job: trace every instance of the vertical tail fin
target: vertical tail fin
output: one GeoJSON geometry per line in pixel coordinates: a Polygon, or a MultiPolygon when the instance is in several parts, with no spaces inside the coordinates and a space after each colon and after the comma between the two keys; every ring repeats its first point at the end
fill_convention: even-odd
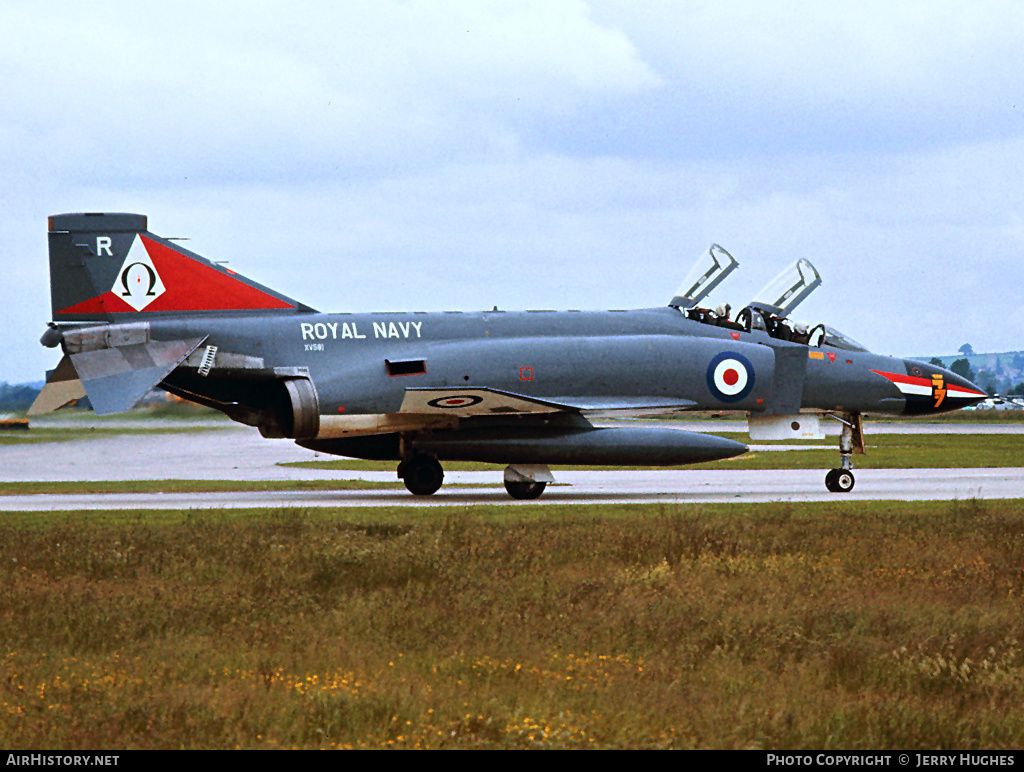
{"type": "Polygon", "coordinates": [[[52,315],[55,322],[98,322],[125,321],[162,316],[216,312],[231,313],[308,311],[308,307],[210,261],[148,231],[146,215],[120,213],[55,214],[49,218],[49,249],[52,315]]]}

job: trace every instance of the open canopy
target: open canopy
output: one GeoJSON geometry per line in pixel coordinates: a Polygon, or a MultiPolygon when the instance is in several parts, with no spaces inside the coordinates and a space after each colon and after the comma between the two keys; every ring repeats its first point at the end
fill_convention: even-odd
{"type": "Polygon", "coordinates": [[[700,255],[669,305],[678,308],[688,309],[694,307],[728,276],[739,264],[726,250],[714,243],[706,253],[700,255]]]}
{"type": "Polygon", "coordinates": [[[815,289],[822,283],[820,276],[815,268],[808,260],[802,258],[784,270],[763,288],[749,305],[768,311],[781,318],[785,318],[815,289]]]}

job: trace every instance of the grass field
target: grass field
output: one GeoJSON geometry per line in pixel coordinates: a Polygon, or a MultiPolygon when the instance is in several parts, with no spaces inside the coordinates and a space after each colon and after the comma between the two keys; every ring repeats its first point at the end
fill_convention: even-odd
{"type": "Polygon", "coordinates": [[[1024,501],[935,503],[855,503],[667,508],[632,506],[481,508],[424,513],[401,510],[6,514],[0,524],[0,737],[8,748],[605,748],[926,749],[1017,748],[1024,744],[1024,501]]]}
{"type": "MultiPolygon", "coordinates": [[[[528,506],[509,508],[57,513],[5,513],[0,522],[0,740],[6,747],[44,749],[195,748],[541,748],[1010,749],[1024,744],[1024,500],[999,502],[857,503],[683,506],[528,506]]],[[[877,435],[868,436],[868,455],[855,457],[859,468],[1019,466],[1024,455],[1024,437],[1013,435],[877,435]]],[[[1,492],[343,487],[344,481],[258,483],[176,481],[9,484],[1,492]]],[[[753,453],[716,465],[725,468],[830,468],[838,458],[834,439],[806,450],[753,453]]],[[[317,465],[367,469],[373,463],[341,460],[317,465]]]]}

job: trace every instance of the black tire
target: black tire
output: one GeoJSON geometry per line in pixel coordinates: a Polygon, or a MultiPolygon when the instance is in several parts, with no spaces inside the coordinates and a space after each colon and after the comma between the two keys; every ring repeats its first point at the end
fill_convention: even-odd
{"type": "Polygon", "coordinates": [[[513,499],[522,500],[532,500],[537,498],[542,494],[546,487],[547,482],[519,481],[504,480],[504,485],[506,490],[513,499]]]}
{"type": "Polygon", "coordinates": [[[434,457],[423,455],[418,455],[403,463],[401,467],[402,478],[407,488],[413,495],[426,496],[436,493],[440,488],[443,482],[443,470],[439,462],[434,457]]]}
{"type": "Polygon", "coordinates": [[[850,492],[853,488],[855,484],[855,479],[851,470],[840,470],[835,479],[836,489],[837,492],[844,493],[850,492]]]}
{"type": "Polygon", "coordinates": [[[854,488],[855,482],[855,478],[851,470],[843,469],[832,469],[826,476],[826,487],[830,492],[843,493],[848,493],[854,488]]]}

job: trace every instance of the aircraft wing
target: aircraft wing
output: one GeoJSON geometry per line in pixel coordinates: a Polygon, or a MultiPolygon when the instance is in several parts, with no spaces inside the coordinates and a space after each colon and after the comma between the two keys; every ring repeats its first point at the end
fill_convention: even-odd
{"type": "Polygon", "coordinates": [[[620,415],[660,414],[683,411],[695,406],[697,402],[675,397],[647,397],[623,396],[539,398],[485,387],[442,388],[430,387],[407,388],[400,413],[448,415],[463,417],[509,414],[578,413],[593,415],[620,415]]]}

